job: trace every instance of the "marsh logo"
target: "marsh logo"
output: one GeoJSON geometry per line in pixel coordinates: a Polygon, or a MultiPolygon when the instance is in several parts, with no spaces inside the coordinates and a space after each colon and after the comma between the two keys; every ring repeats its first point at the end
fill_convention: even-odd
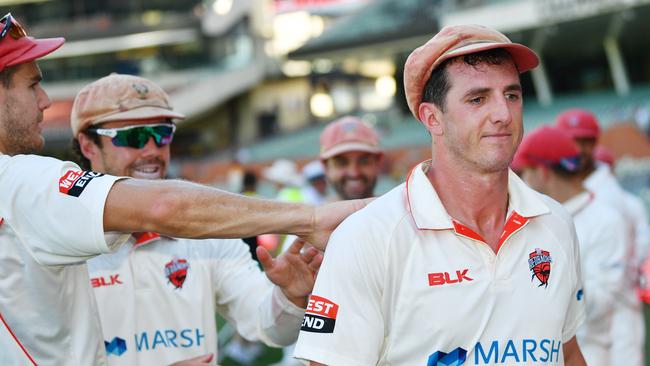
{"type": "Polygon", "coordinates": [[[427,366],[456,366],[469,364],[478,365],[488,365],[501,364],[506,365],[523,364],[527,365],[550,364],[555,365],[559,363],[562,342],[560,340],[542,339],[522,339],[517,341],[513,340],[496,340],[485,342],[477,342],[474,347],[473,354],[468,357],[468,352],[463,348],[459,347],[448,353],[440,351],[431,354],[428,359],[427,366]]]}
{"type": "Polygon", "coordinates": [[[106,352],[108,356],[120,356],[126,352],[127,348],[126,343],[124,339],[118,337],[114,337],[110,342],[104,341],[105,347],[106,352]]]}
{"type": "Polygon", "coordinates": [[[459,347],[454,350],[448,353],[437,351],[428,357],[427,366],[458,366],[464,364],[468,352],[464,349],[459,347]]]}
{"type": "Polygon", "coordinates": [[[149,332],[143,332],[135,335],[135,345],[137,352],[147,351],[165,348],[189,348],[200,347],[206,335],[199,329],[190,329],[188,328],[179,330],[173,329],[162,329],[149,332]]]}

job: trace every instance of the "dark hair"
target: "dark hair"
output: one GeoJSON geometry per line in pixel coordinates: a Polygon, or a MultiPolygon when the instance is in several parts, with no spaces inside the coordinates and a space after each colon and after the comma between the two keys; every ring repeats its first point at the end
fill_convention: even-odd
{"type": "MultiPolygon", "coordinates": [[[[90,161],[84,156],[81,150],[78,138],[72,138],[72,149],[76,157],[75,162],[84,170],[92,170],[90,161]]],[[[79,133],[83,134],[90,138],[98,147],[102,148],[102,142],[99,135],[84,130],[79,133]]]]}
{"type": "Polygon", "coordinates": [[[19,65],[9,66],[11,67],[6,67],[4,70],[0,71],[0,84],[6,89],[10,89],[13,85],[13,76],[17,71],[20,65],[19,63],[19,65]]]}
{"type": "Polygon", "coordinates": [[[512,60],[512,56],[505,50],[500,48],[496,49],[488,50],[457,57],[446,60],[433,70],[429,79],[425,85],[423,92],[423,97],[422,102],[434,103],[441,111],[445,112],[445,102],[446,96],[451,86],[446,70],[448,65],[454,62],[461,60],[466,64],[475,67],[481,64],[499,65],[512,60]]]}

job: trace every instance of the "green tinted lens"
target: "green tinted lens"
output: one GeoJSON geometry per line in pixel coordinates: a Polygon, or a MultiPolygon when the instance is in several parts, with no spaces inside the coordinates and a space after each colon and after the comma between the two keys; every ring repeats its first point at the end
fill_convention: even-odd
{"type": "Polygon", "coordinates": [[[126,147],[130,147],[140,149],[144,147],[152,136],[157,146],[163,146],[172,142],[174,129],[172,125],[158,125],[154,126],[150,126],[134,127],[129,129],[117,131],[117,135],[111,139],[115,146],[126,147]]]}

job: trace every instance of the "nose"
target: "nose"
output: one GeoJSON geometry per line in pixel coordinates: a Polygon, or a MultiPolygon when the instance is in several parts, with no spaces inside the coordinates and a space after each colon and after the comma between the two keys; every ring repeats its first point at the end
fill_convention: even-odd
{"type": "Polygon", "coordinates": [[[492,108],[490,116],[491,116],[491,122],[496,124],[497,123],[509,124],[512,120],[511,106],[511,102],[509,102],[505,96],[501,95],[493,99],[492,108]]]}
{"type": "Polygon", "coordinates": [[[153,137],[149,137],[148,141],[147,142],[140,151],[143,157],[148,157],[158,155],[162,147],[157,146],[153,137]]]}
{"type": "Polygon", "coordinates": [[[345,171],[346,175],[346,176],[354,178],[361,176],[361,172],[359,163],[355,161],[351,161],[346,167],[345,171]]]}
{"type": "Polygon", "coordinates": [[[38,108],[42,111],[43,111],[51,106],[52,104],[51,100],[48,95],[43,88],[39,84],[37,88],[37,94],[38,108]]]}

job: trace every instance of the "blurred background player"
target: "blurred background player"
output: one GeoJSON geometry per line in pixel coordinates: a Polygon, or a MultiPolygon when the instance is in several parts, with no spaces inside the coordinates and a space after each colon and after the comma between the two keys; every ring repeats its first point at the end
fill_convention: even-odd
{"type": "MultiPolygon", "coordinates": [[[[525,136],[515,155],[512,165],[513,169],[519,172],[526,183],[536,190],[562,203],[573,217],[579,242],[587,320],[578,330],[577,339],[583,354],[589,366],[611,365],[612,337],[612,320],[616,304],[623,291],[620,284],[624,279],[625,247],[619,244],[626,240],[626,223],[619,213],[583,186],[584,177],[580,166],[581,155],[574,141],[566,132],[556,127],[543,126],[525,136]]],[[[620,361],[624,360],[624,356],[616,355],[620,361]]]]}
{"type": "MultiPolygon", "coordinates": [[[[320,138],[320,152],[318,164],[325,167],[324,173],[328,183],[334,190],[334,196],[328,198],[328,201],[336,201],[360,198],[369,198],[374,196],[374,191],[380,171],[380,165],[383,154],[380,146],[379,135],[375,129],[369,124],[356,117],[346,116],[337,120],[330,122],[322,132],[320,138]]],[[[273,366],[297,366],[301,363],[293,358],[294,346],[283,349],[283,360],[273,366]]],[[[285,241],[285,246],[296,240],[296,236],[289,236],[285,241]]]]}
{"type": "MultiPolygon", "coordinates": [[[[274,261],[266,250],[257,250],[266,272],[262,273],[249,254],[248,248],[240,239],[218,240],[194,240],[170,238],[153,233],[137,233],[115,253],[100,255],[87,263],[100,315],[110,365],[161,365],[184,360],[181,364],[214,364],[217,351],[216,312],[229,320],[241,335],[250,340],[261,340],[270,345],[286,345],[295,340],[302,315],[320,257],[313,248],[301,254],[299,243],[274,261]]],[[[77,148],[83,158],[82,166],[97,172],[148,179],[165,179],[170,156],[170,147],[175,127],[173,120],[184,117],[172,111],[167,94],[157,85],[146,79],[134,76],[113,74],[88,85],[79,92],[73,107],[71,122],[77,148]]]]}
{"type": "Polygon", "coordinates": [[[330,123],[322,132],[320,138],[320,158],[325,169],[325,174],[330,185],[334,189],[336,196],[330,200],[334,201],[373,197],[375,188],[380,171],[382,152],[379,142],[379,133],[369,124],[356,117],[346,116],[330,123]]]}
{"type": "Polygon", "coordinates": [[[639,266],[647,251],[648,245],[648,228],[647,215],[643,204],[639,198],[626,192],[620,185],[609,166],[605,164],[596,164],[594,153],[601,131],[599,123],[593,113],[584,109],[571,109],[563,112],[556,119],[556,125],[568,133],[575,141],[580,151],[584,165],[581,173],[585,179],[584,183],[585,187],[595,193],[598,198],[606,202],[623,216],[628,226],[628,240],[619,244],[625,247],[626,254],[625,269],[626,275],[622,285],[624,289],[621,296],[617,298],[612,329],[612,341],[611,364],[623,362],[627,365],[640,366],[644,364],[645,352],[645,330],[644,315],[640,300],[637,294],[639,266]]]}
{"type": "Polygon", "coordinates": [[[328,185],[325,176],[323,165],[320,160],[315,160],[306,164],[302,169],[302,175],[306,184],[305,185],[302,190],[303,202],[317,205],[324,203],[326,198],[328,185]]]}

